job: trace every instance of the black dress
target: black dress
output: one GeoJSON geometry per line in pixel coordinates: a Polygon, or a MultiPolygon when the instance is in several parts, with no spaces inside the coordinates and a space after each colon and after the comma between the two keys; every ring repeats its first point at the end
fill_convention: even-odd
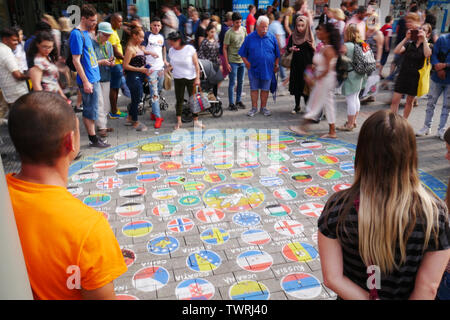
{"type": "MultiPolygon", "coordinates": [[[[300,51],[294,51],[291,64],[290,80],[289,85],[289,91],[291,95],[303,95],[304,86],[305,86],[304,76],[304,72],[307,66],[312,64],[312,60],[314,55],[314,49],[310,46],[308,42],[304,42],[303,44],[299,46],[300,51]]],[[[286,50],[292,46],[292,36],[289,40],[286,50]]]]}
{"type": "Polygon", "coordinates": [[[423,51],[423,43],[421,43],[418,48],[414,42],[409,42],[405,48],[403,63],[401,65],[399,73],[395,83],[394,92],[395,92],[412,96],[417,96],[417,92],[420,75],[418,71],[422,68],[425,60],[425,57],[423,51]]]}

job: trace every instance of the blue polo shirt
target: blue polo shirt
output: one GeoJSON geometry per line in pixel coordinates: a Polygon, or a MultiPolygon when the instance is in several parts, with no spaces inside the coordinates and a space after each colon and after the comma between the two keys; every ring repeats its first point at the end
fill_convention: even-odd
{"type": "Polygon", "coordinates": [[[258,35],[257,31],[255,31],[247,36],[238,53],[242,57],[246,58],[249,62],[251,66],[249,72],[251,72],[252,76],[258,79],[265,80],[271,80],[272,78],[275,60],[280,57],[280,50],[276,39],[273,34],[269,33],[262,37],[258,35]]]}
{"type": "MultiPolygon", "coordinates": [[[[434,43],[433,52],[431,58],[431,64],[434,65],[440,62],[450,64],[450,34],[446,34],[439,37],[435,44],[434,43]],[[446,58],[446,61],[441,58],[446,58]]],[[[447,79],[443,80],[438,77],[436,72],[433,72],[431,77],[434,82],[442,84],[450,84],[450,70],[449,66],[446,70],[446,78],[447,79]]]]}

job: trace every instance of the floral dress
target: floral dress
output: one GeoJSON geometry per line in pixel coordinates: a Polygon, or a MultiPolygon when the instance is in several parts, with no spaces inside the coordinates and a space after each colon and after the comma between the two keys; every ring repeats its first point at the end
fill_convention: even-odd
{"type": "Polygon", "coordinates": [[[34,57],[34,66],[38,68],[43,72],[41,82],[42,90],[44,91],[57,93],[59,90],[59,86],[58,82],[59,76],[59,71],[57,66],[51,62],[45,57],[34,57]]]}
{"type": "Polygon", "coordinates": [[[198,58],[211,61],[215,67],[216,67],[221,64],[221,61],[219,57],[219,43],[216,41],[209,41],[208,39],[204,39],[202,42],[198,51],[198,58]]]}

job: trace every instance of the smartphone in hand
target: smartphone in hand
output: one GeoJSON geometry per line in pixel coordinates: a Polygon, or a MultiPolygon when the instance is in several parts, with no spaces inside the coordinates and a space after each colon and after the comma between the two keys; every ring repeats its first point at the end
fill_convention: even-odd
{"type": "Polygon", "coordinates": [[[419,30],[417,29],[413,30],[411,30],[411,40],[413,41],[417,41],[418,39],[418,34],[419,30]]]}

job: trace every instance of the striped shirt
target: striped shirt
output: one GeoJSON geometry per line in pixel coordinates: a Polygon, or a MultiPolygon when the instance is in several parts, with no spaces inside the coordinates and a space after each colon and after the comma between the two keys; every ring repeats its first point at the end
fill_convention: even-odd
{"type": "MultiPolygon", "coordinates": [[[[404,300],[408,299],[414,288],[416,275],[424,255],[423,251],[425,234],[424,232],[426,223],[418,216],[414,229],[409,238],[406,245],[406,259],[405,263],[388,275],[381,273],[381,288],[377,290],[380,299],[397,300],[404,300]]],[[[367,284],[368,277],[367,268],[362,259],[359,253],[358,224],[358,202],[356,201],[347,215],[343,224],[347,230],[348,234],[344,233],[343,239],[340,239],[343,256],[343,271],[344,275],[365,290],[369,291],[367,284]]],[[[318,227],[321,233],[325,236],[332,239],[337,239],[337,234],[336,229],[342,203],[340,200],[335,206],[336,197],[331,197],[327,203],[318,221],[318,227]]],[[[439,223],[438,246],[436,249],[433,233],[425,252],[430,251],[444,250],[450,248],[450,229],[446,211],[443,206],[439,205],[439,223]]],[[[396,261],[400,262],[400,251],[397,245],[396,256],[396,261]]]]}

